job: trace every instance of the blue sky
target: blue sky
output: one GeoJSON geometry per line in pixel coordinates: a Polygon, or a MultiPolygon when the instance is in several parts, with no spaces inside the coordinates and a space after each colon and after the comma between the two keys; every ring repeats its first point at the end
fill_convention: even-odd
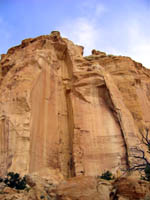
{"type": "Polygon", "coordinates": [[[8,48],[19,44],[24,38],[34,37],[45,34],[49,34],[53,30],[59,30],[62,36],[66,37],[76,43],[84,46],[85,48],[84,54],[89,55],[92,49],[96,49],[107,52],[108,54],[123,55],[129,56],[139,62],[143,63],[146,67],[150,68],[150,0],[0,0],[0,53],[6,53],[8,48]]]}

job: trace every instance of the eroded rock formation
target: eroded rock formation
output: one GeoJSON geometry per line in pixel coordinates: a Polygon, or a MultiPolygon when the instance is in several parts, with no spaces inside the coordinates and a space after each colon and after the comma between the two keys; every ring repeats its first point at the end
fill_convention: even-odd
{"type": "Polygon", "coordinates": [[[132,148],[140,144],[140,133],[150,126],[150,71],[128,57],[107,55],[103,52],[93,50],[91,56],[83,57],[83,47],[74,44],[67,39],[61,37],[59,33],[54,31],[49,35],[23,40],[21,44],[8,50],[7,54],[1,56],[0,65],[0,168],[1,175],[8,171],[16,171],[22,174],[33,172],[48,168],[58,170],[66,177],[70,177],[82,175],[91,176],[95,176],[107,169],[115,172],[120,169],[126,169],[133,165],[132,148]]]}
{"type": "Polygon", "coordinates": [[[90,176],[81,176],[70,178],[66,180],[57,179],[60,181],[56,181],[56,177],[46,178],[40,177],[35,174],[27,175],[26,179],[28,184],[28,189],[22,190],[17,190],[13,188],[8,187],[0,182],[0,200],[42,200],[40,199],[47,200],[148,200],[150,197],[150,185],[148,181],[140,180],[132,176],[124,177],[118,180],[109,181],[90,176]]]}

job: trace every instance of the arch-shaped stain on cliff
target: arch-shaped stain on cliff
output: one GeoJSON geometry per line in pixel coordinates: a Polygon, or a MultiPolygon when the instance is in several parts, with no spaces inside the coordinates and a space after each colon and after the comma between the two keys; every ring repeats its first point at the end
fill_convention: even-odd
{"type": "Polygon", "coordinates": [[[119,124],[111,109],[110,109],[108,100],[111,102],[111,98],[106,99],[107,89],[105,85],[98,86],[89,84],[85,84],[78,88],[78,93],[81,93],[86,99],[86,101],[74,92],[72,96],[74,115],[74,129],[73,152],[75,164],[75,172],[77,176],[82,174],[94,176],[98,175],[107,169],[115,172],[117,169],[122,168],[126,169],[126,150],[122,136],[119,124]]]}
{"type": "Polygon", "coordinates": [[[128,109],[125,105],[122,99],[121,93],[119,91],[113,80],[109,74],[104,73],[104,78],[107,89],[111,100],[113,105],[113,110],[114,110],[116,114],[115,114],[118,120],[122,134],[123,137],[126,150],[126,154],[127,168],[131,168],[135,164],[133,158],[133,151],[134,147],[138,146],[140,143],[138,136],[138,130],[134,122],[133,116],[131,114],[128,109]]]}
{"type": "Polygon", "coordinates": [[[125,137],[121,126],[120,121],[118,118],[117,111],[116,113],[115,107],[113,103],[112,99],[110,95],[109,89],[105,86],[107,85],[102,86],[105,88],[105,92],[103,94],[104,100],[108,106],[111,112],[114,117],[114,118],[118,125],[120,129],[120,131],[123,141],[123,145],[125,153],[125,155],[123,159],[125,160],[124,166],[122,166],[121,165],[120,170],[125,169],[123,170],[129,169],[129,162],[128,157],[129,157],[128,153],[128,149],[125,137]]]}

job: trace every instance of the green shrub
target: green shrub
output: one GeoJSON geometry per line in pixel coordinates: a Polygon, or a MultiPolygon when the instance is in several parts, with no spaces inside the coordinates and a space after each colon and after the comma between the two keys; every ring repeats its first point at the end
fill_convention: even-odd
{"type": "Polygon", "coordinates": [[[14,188],[20,190],[24,190],[26,187],[26,181],[24,176],[22,179],[18,173],[10,172],[9,172],[6,177],[3,181],[8,187],[14,188]]]}
{"type": "Polygon", "coordinates": [[[144,170],[145,176],[142,178],[145,180],[150,181],[150,165],[148,164],[147,164],[144,170]]]}
{"type": "Polygon", "coordinates": [[[111,172],[109,171],[104,172],[101,176],[99,176],[97,177],[103,179],[108,180],[113,180],[114,178],[111,172]]]}

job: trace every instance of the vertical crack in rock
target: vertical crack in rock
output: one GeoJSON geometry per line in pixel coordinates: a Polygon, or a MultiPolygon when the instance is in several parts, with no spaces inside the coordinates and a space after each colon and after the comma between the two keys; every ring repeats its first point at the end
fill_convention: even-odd
{"type": "Polygon", "coordinates": [[[69,150],[70,150],[69,154],[69,159],[68,163],[69,169],[68,173],[69,177],[71,177],[75,176],[75,167],[73,151],[74,132],[74,125],[73,110],[71,96],[72,84],[73,70],[73,64],[72,62],[69,54],[67,50],[66,52],[65,63],[65,65],[67,69],[68,76],[68,80],[65,87],[66,93],[67,112],[68,120],[69,142],[69,150]]]}
{"type": "Polygon", "coordinates": [[[125,137],[124,138],[124,134],[119,120],[118,120],[120,127],[122,136],[124,141],[125,151],[125,157],[127,170],[130,169],[129,155],[128,148],[125,137]]]}
{"type": "Polygon", "coordinates": [[[69,142],[70,156],[68,164],[69,168],[69,177],[71,177],[75,176],[75,168],[74,164],[73,149],[73,144],[74,138],[73,140],[74,134],[74,127],[73,112],[72,104],[70,94],[71,96],[70,91],[66,91],[66,98],[67,104],[68,116],[68,120],[69,136],[69,142]]]}

